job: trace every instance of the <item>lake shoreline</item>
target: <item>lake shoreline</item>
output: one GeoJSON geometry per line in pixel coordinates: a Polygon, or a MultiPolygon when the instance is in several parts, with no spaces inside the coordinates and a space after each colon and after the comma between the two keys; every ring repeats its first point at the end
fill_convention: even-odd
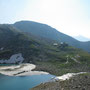
{"type": "Polygon", "coordinates": [[[26,64],[15,65],[7,66],[0,66],[0,73],[5,75],[12,76],[24,76],[37,75],[46,74],[50,74],[48,72],[38,71],[31,71],[33,70],[37,67],[35,66],[37,65],[31,64],[26,63],[26,64]]]}
{"type": "Polygon", "coordinates": [[[56,77],[54,81],[43,83],[42,83],[39,85],[38,85],[35,87],[29,90],[90,90],[90,73],[89,72],[85,73],[81,72],[82,73],[76,73],[76,76],[75,73],[71,73],[74,75],[70,75],[70,73],[68,74],[62,75],[64,76],[59,76],[58,78],[56,77]],[[64,80],[61,80],[62,77],[65,77],[65,75],[70,76],[69,78],[65,78],[64,80]]]}

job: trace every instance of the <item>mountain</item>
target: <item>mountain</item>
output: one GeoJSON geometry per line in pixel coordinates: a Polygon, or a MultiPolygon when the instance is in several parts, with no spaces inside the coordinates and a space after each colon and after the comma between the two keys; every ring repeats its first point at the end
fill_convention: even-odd
{"type": "MultiPolygon", "coordinates": [[[[48,73],[59,76],[67,73],[82,72],[90,72],[90,54],[84,50],[73,47],[71,47],[75,45],[77,46],[79,44],[83,46],[85,44],[86,47],[86,44],[88,49],[89,45],[90,42],[80,42],[76,40],[71,37],[59,32],[55,29],[49,26],[43,24],[32,22],[26,21],[22,21],[11,25],[9,24],[0,24],[0,64],[13,64],[28,63],[32,63],[36,65],[36,67],[34,70],[50,72],[48,73]],[[72,46],[68,45],[71,44],[72,46]]],[[[58,85],[62,83],[59,83],[56,81],[54,85],[55,85],[56,89],[57,87],[58,89],[57,84],[58,83],[58,85]]],[[[75,84],[79,83],[77,82],[79,81],[77,77],[75,80],[77,81],[75,84]]],[[[6,69],[6,71],[10,71],[10,69],[6,69]]],[[[22,72],[16,74],[19,74],[24,72],[26,71],[22,71],[22,72]]],[[[83,76],[82,79],[80,82],[84,81],[83,80],[83,76]]],[[[49,84],[42,84],[45,85],[44,87],[49,84]]],[[[70,83],[72,82],[74,85],[71,79],[70,83]]],[[[84,78],[86,78],[85,80],[88,78],[86,77],[84,78]]],[[[82,84],[81,82],[79,86],[82,84]]],[[[49,88],[47,86],[47,88],[46,90],[49,88]]],[[[34,90],[38,90],[37,88],[34,90]]],[[[66,85],[67,83],[63,84],[66,85]]],[[[39,86],[42,87],[42,86],[43,85],[39,86]]],[[[64,87],[67,88],[69,87],[64,87]]],[[[69,83],[68,85],[70,85],[69,83]]],[[[85,49],[86,51],[86,48],[85,49]]]]}
{"type": "MultiPolygon", "coordinates": [[[[64,58],[61,55],[65,55],[65,53],[62,53],[66,51],[69,54],[69,50],[73,51],[72,50],[76,50],[76,51],[79,51],[76,49],[71,47],[71,48],[68,45],[64,43],[64,44],[62,44],[62,45],[60,43],[58,43],[55,41],[54,40],[51,40],[46,38],[42,38],[42,37],[35,36],[30,33],[27,33],[26,32],[24,33],[24,32],[22,32],[19,29],[17,29],[11,25],[6,25],[6,24],[0,25],[0,60],[3,63],[5,61],[5,63],[8,62],[8,59],[10,61],[10,59],[12,56],[15,57],[14,59],[15,59],[16,61],[19,61],[17,60],[17,57],[20,57],[16,55],[20,55],[21,58],[21,54],[23,56],[24,60],[23,62],[34,62],[34,61],[37,61],[37,60],[40,61],[41,60],[41,61],[47,61],[47,60],[61,60],[62,61],[63,60],[64,61],[64,58]],[[16,58],[15,55],[17,56],[16,58]],[[64,49],[66,50],[64,51],[64,49]],[[68,49],[70,49],[68,50],[68,49]],[[56,44],[57,44],[57,45],[56,44]],[[61,46],[60,45],[61,45],[61,46]],[[13,55],[14,55],[14,56],[13,55]]],[[[20,58],[19,58],[20,59],[20,58]]],[[[16,62],[15,63],[16,63],[16,62]]]]}
{"type": "Polygon", "coordinates": [[[90,41],[90,39],[85,37],[81,35],[77,36],[74,36],[74,38],[78,40],[83,42],[90,41]]]}
{"type": "Polygon", "coordinates": [[[13,56],[14,57],[16,58],[13,59],[17,59],[17,57],[14,56],[16,55],[20,55],[20,57],[22,53],[22,57],[23,56],[25,60],[22,62],[32,62],[33,60],[42,59],[42,60],[46,58],[49,59],[47,55],[45,54],[47,49],[47,53],[48,51],[50,46],[52,49],[53,45],[51,47],[51,44],[55,41],[45,39],[43,38],[38,37],[34,36],[29,33],[28,35],[28,33],[24,33],[22,32],[10,25],[8,25],[2,24],[4,25],[0,25],[0,61],[3,63],[5,60],[5,64],[8,60],[10,60],[9,58],[13,56]]]}
{"type": "MultiPolygon", "coordinates": [[[[90,70],[90,54],[88,52],[86,52],[80,49],[78,49],[69,45],[67,43],[64,42],[58,42],[59,38],[58,38],[58,40],[55,40],[55,39],[50,39],[52,37],[53,38],[53,37],[57,37],[58,36],[59,37],[59,35],[58,35],[58,31],[55,31],[55,29],[51,30],[52,28],[50,26],[47,26],[47,25],[42,25],[40,24],[41,27],[38,27],[37,23],[36,23],[36,27],[35,27],[35,25],[33,26],[33,28],[32,28],[32,32],[30,33],[30,32],[26,32],[24,31],[22,32],[21,30],[27,30],[27,29],[20,29],[19,28],[18,29],[14,26],[13,25],[9,25],[9,24],[2,24],[0,25],[0,62],[2,64],[8,63],[8,64],[14,63],[14,64],[19,64],[19,63],[34,63],[37,67],[35,68],[36,70],[40,70],[40,71],[46,71],[52,74],[54,74],[54,75],[61,75],[69,72],[84,72],[85,71],[85,72],[90,70]],[[41,32],[38,33],[38,31],[39,29],[38,28],[40,28],[40,30],[41,32]],[[44,30],[46,30],[48,33],[46,34],[46,32],[44,33],[44,30]],[[37,31],[38,35],[33,34],[33,33],[36,33],[37,31]],[[34,28],[37,28],[36,30],[38,30],[35,32],[34,28]],[[45,27],[46,29],[43,30],[42,28],[45,27]],[[39,33],[41,33],[42,34],[43,33],[43,35],[39,35],[39,33]],[[56,34],[53,33],[57,33],[57,36],[53,36],[56,35],[56,34]],[[45,38],[45,35],[46,35],[46,38],[45,38]],[[47,27],[49,28],[47,29],[47,27]],[[49,37],[50,36],[50,38],[49,37]]],[[[71,38],[69,36],[65,35],[64,34],[60,33],[64,39],[65,37],[69,37],[69,39],[73,40],[73,38],[71,38]]],[[[29,27],[32,27],[30,25],[28,25],[28,28],[31,30],[29,27]]],[[[26,24],[22,25],[22,27],[26,24]]]]}
{"type": "Polygon", "coordinates": [[[66,42],[68,44],[77,48],[80,48],[89,52],[90,52],[90,46],[89,48],[90,44],[90,40],[89,42],[81,42],[69,36],[64,34],[49,26],[48,25],[35,22],[29,21],[21,21],[19,22],[15,22],[17,23],[13,24],[14,27],[22,31],[23,32],[27,32],[33,34],[31,35],[39,36],[50,39],[55,40],[58,42],[66,42]]]}

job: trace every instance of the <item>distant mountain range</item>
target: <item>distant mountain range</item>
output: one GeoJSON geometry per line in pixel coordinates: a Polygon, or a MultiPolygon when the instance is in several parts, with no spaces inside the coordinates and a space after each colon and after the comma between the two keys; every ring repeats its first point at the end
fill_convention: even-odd
{"type": "Polygon", "coordinates": [[[82,42],[75,39],[71,37],[56,30],[56,29],[44,24],[39,23],[30,21],[22,21],[18,22],[15,22],[17,23],[13,24],[14,27],[18,29],[22,32],[25,32],[33,34],[31,35],[39,36],[53,40],[56,40],[58,42],[66,42],[68,44],[77,48],[80,48],[86,51],[90,52],[90,41],[86,42],[82,42]]]}
{"type": "Polygon", "coordinates": [[[74,36],[74,38],[80,41],[85,42],[90,41],[90,38],[85,37],[81,35],[77,35],[79,36],[74,36]]]}

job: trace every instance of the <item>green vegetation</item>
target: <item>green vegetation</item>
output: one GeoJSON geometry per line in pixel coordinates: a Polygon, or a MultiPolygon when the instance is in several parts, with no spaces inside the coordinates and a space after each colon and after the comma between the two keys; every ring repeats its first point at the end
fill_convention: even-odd
{"type": "Polygon", "coordinates": [[[39,36],[33,36],[32,34],[28,33],[21,32],[12,26],[8,25],[0,25],[0,32],[3,32],[1,33],[0,34],[0,48],[4,47],[3,48],[3,50],[0,50],[0,60],[3,59],[9,59],[11,55],[18,53],[22,53],[23,57],[25,58],[24,62],[33,63],[37,65],[37,66],[36,70],[40,70],[50,72],[52,74],[57,75],[61,75],[70,72],[74,72],[89,71],[90,69],[90,54],[80,49],[78,49],[68,45],[67,43],[63,42],[60,43],[53,40],[47,39],[48,38],[43,38],[39,36]],[[54,43],[57,43],[57,45],[54,45],[54,43]]]}
{"type": "Polygon", "coordinates": [[[21,22],[16,22],[13,26],[23,32],[25,32],[33,34],[33,35],[43,37],[49,39],[54,40],[58,42],[65,42],[71,46],[75,46],[74,47],[82,49],[87,51],[90,52],[90,42],[82,42],[78,41],[75,39],[71,37],[60,32],[54,28],[51,27],[47,25],[35,22],[29,21],[19,21],[21,22]]]}
{"type": "MultiPolygon", "coordinates": [[[[0,25],[0,60],[2,60],[2,59],[5,60],[5,59],[9,59],[13,54],[22,53],[22,55],[24,57],[25,60],[24,61],[23,63],[33,63],[37,65],[37,67],[35,68],[35,70],[46,71],[46,72],[49,72],[50,74],[54,74],[54,75],[62,75],[66,73],[70,73],[70,72],[73,73],[73,72],[90,72],[90,54],[88,52],[86,52],[80,49],[77,49],[78,48],[72,47],[72,46],[80,47],[86,50],[88,50],[86,49],[87,47],[85,48],[85,47],[82,47],[82,46],[80,42],[78,42],[78,45],[76,40],[73,41],[73,39],[71,37],[68,37],[68,36],[61,34],[60,33],[58,34],[58,31],[55,31],[55,29],[53,29],[51,27],[48,27],[48,30],[47,30],[47,26],[45,25],[42,26],[40,29],[39,33],[38,30],[37,31],[34,31],[34,29],[36,30],[36,29],[38,29],[38,26],[36,26],[36,27],[34,26],[34,24],[33,24],[33,29],[32,28],[30,29],[29,26],[26,25],[26,27],[20,27],[18,26],[20,28],[20,30],[19,29],[17,29],[11,25],[0,25]],[[32,31],[32,33],[29,33],[29,30],[32,31]],[[68,38],[68,42],[67,41],[65,38],[68,38]],[[24,32],[26,30],[27,31],[28,30],[28,33],[27,32],[24,32]],[[55,46],[54,43],[57,43],[55,46]],[[72,46],[69,46],[70,43],[72,46]],[[41,36],[41,35],[45,35],[45,36],[41,36]],[[72,43],[76,45],[72,45],[72,43]],[[41,29],[42,29],[42,32],[41,32],[41,29]],[[47,30],[47,32],[44,31],[47,30]],[[56,34],[53,34],[53,33],[56,33],[56,34]],[[43,28],[45,28],[44,30],[43,28]],[[53,30],[51,31],[51,29],[53,30]],[[58,40],[59,40],[59,43],[58,40]],[[66,44],[69,43],[69,44],[66,44]]],[[[57,85],[55,83],[58,83],[58,86],[60,83],[64,87],[63,85],[65,84],[65,85],[67,86],[68,84],[67,83],[71,82],[71,81],[68,81],[64,83],[63,85],[62,84],[61,82],[59,83],[59,82],[55,82],[54,85],[57,85]]],[[[74,90],[70,88],[69,89],[65,89],[65,90],[74,90]]],[[[58,88],[57,90],[59,90],[58,88]]],[[[38,90],[38,89],[35,89],[38,90]]],[[[50,89],[53,90],[53,89],[50,89]]]]}
{"type": "Polygon", "coordinates": [[[35,70],[46,71],[54,75],[55,75],[59,76],[67,73],[71,73],[82,72],[89,72],[90,70],[90,63],[88,64],[89,63],[85,64],[80,64],[73,62],[74,63],[71,62],[67,64],[63,63],[59,61],[55,61],[51,62],[52,61],[48,62],[47,61],[45,62],[37,62],[35,63],[37,66],[35,70]]]}

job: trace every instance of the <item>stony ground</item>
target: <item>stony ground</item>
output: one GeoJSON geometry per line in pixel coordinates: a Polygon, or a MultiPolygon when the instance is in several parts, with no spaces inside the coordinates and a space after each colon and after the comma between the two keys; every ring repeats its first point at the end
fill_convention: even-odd
{"type": "Polygon", "coordinates": [[[57,81],[51,82],[43,83],[38,86],[37,86],[34,88],[30,90],[90,90],[90,73],[88,73],[86,74],[78,75],[74,77],[71,78],[71,79],[63,81],[57,81]]]}

